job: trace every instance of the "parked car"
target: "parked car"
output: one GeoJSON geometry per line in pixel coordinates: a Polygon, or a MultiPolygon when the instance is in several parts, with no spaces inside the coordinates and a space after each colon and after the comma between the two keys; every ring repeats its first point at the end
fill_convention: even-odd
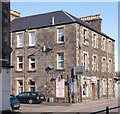
{"type": "Polygon", "coordinates": [[[20,103],[18,99],[13,95],[10,95],[10,110],[15,110],[20,108],[20,103]]]}
{"type": "Polygon", "coordinates": [[[45,95],[40,92],[37,92],[37,93],[40,97],[41,101],[45,101],[46,100],[45,95]]]}
{"type": "Polygon", "coordinates": [[[42,96],[38,92],[23,92],[19,94],[16,96],[18,100],[20,101],[20,103],[29,103],[29,104],[32,104],[32,103],[41,103],[42,99],[44,99],[44,97],[42,96]],[[42,98],[43,97],[43,98],[42,98]]]}

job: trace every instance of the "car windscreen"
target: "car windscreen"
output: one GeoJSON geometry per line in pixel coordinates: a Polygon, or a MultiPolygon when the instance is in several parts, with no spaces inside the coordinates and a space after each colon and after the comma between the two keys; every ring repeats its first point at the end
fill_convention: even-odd
{"type": "Polygon", "coordinates": [[[14,96],[10,96],[10,100],[16,100],[16,97],[14,96]]]}
{"type": "Polygon", "coordinates": [[[40,96],[44,96],[42,93],[38,92],[36,93],[40,96]]]}

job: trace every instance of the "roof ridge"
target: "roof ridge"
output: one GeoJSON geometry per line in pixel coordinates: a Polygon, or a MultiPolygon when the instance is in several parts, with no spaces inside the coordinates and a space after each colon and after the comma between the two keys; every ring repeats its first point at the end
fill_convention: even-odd
{"type": "MultiPolygon", "coordinates": [[[[15,18],[14,20],[20,19],[23,18],[27,18],[35,16],[43,15],[52,13],[62,11],[63,13],[63,10],[57,10],[53,11],[44,13],[36,14],[26,16],[20,17],[15,18]]],[[[13,21],[13,20],[12,19],[12,21],[13,21]]]]}
{"type": "Polygon", "coordinates": [[[69,15],[69,13],[63,10],[62,10],[65,14],[66,15],[71,19],[74,21],[76,21],[74,18],[69,15]]]}
{"type": "Polygon", "coordinates": [[[87,23],[80,19],[74,16],[67,12],[66,12],[68,15],[72,16],[72,18],[74,18],[78,22],[78,20],[81,21],[81,22],[79,22],[81,24],[83,23],[84,26],[86,26],[84,25],[85,23],[87,25],[94,29],[94,31],[100,33],[104,35],[107,37],[115,41],[113,38],[111,38],[108,35],[93,26],[91,24],[87,23]],[[82,22],[82,23],[81,22],[82,22]]]}

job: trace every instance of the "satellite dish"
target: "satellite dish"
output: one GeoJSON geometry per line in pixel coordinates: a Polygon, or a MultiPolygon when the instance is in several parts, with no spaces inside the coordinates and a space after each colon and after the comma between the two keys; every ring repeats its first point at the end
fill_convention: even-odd
{"type": "Polygon", "coordinates": [[[54,64],[52,64],[48,66],[51,70],[52,69],[54,68],[54,64]]]}
{"type": "Polygon", "coordinates": [[[48,49],[51,50],[53,49],[53,45],[49,44],[48,45],[48,49]]]}
{"type": "Polygon", "coordinates": [[[32,77],[31,79],[34,83],[35,81],[36,83],[37,79],[36,77],[32,77]]]}

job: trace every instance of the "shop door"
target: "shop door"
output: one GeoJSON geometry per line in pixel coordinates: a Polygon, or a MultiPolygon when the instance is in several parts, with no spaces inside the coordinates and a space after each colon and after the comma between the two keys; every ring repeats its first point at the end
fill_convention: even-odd
{"type": "Polygon", "coordinates": [[[100,88],[99,84],[99,80],[97,80],[97,99],[100,99],[100,89],[99,86],[100,88]]]}
{"type": "Polygon", "coordinates": [[[92,83],[92,98],[94,101],[95,97],[95,83],[92,83]]]}

